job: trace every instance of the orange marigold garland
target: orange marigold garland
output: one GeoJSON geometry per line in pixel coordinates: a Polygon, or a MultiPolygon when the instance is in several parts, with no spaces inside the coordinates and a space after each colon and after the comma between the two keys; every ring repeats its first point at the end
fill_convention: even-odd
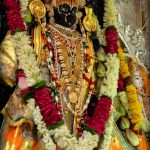
{"type": "Polygon", "coordinates": [[[121,47],[120,43],[117,45],[119,46],[118,51],[118,55],[120,62],[120,73],[125,83],[126,87],[127,88],[125,88],[129,104],[129,108],[131,121],[134,125],[134,130],[139,130],[143,120],[142,109],[140,102],[139,103],[137,92],[135,86],[133,85],[131,75],[129,71],[128,65],[125,60],[123,50],[121,47]]]}

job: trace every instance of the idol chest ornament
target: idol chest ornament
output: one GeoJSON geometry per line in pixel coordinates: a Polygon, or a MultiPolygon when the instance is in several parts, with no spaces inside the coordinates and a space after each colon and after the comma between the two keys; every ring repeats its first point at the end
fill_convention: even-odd
{"type": "MultiPolygon", "coordinates": [[[[79,123],[81,119],[78,119],[81,117],[87,108],[90,101],[90,99],[92,92],[94,88],[93,87],[88,90],[88,88],[86,89],[87,91],[87,96],[86,100],[83,100],[82,95],[84,95],[81,91],[84,86],[83,79],[85,72],[86,65],[85,61],[86,47],[86,41],[81,36],[79,33],[67,28],[63,27],[57,24],[53,25],[55,26],[49,25],[48,28],[47,32],[49,33],[48,41],[50,41],[52,45],[53,49],[53,53],[54,57],[54,68],[52,69],[51,65],[48,66],[50,69],[52,73],[52,82],[53,84],[54,80],[59,79],[61,85],[62,86],[57,89],[58,93],[56,97],[57,100],[64,108],[62,108],[63,113],[66,117],[66,115],[73,116],[70,118],[74,119],[73,118],[78,120],[74,126],[74,122],[72,119],[71,125],[75,133],[76,131],[76,127],[78,123],[79,123]],[[81,108],[80,104],[84,103],[80,101],[85,101],[85,103],[81,108]],[[57,75],[57,78],[53,78],[54,75],[57,75]],[[76,117],[79,115],[80,117],[76,117]]],[[[92,74],[92,72],[91,72],[89,78],[92,74]]],[[[55,81],[57,85],[57,83],[59,81],[55,81]]],[[[90,86],[89,84],[87,87],[90,86]]],[[[50,58],[47,59],[50,60],[50,58]]]]}
{"type": "Polygon", "coordinates": [[[80,89],[82,85],[83,70],[84,68],[83,64],[84,58],[84,51],[82,47],[82,39],[79,37],[78,36],[76,40],[75,37],[66,37],[60,34],[59,35],[58,29],[56,29],[52,27],[51,26],[49,30],[51,34],[51,41],[53,41],[53,46],[55,50],[56,48],[58,59],[58,60],[60,63],[62,76],[64,85],[67,90],[68,95],[70,102],[75,104],[77,101],[79,95],[80,89]]]}

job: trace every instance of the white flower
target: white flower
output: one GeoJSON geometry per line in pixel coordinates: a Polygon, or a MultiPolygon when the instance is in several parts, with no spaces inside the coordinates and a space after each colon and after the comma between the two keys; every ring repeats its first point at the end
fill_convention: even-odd
{"type": "Polygon", "coordinates": [[[105,11],[103,21],[104,19],[104,27],[107,28],[109,26],[113,25],[117,28],[118,28],[117,17],[117,13],[116,9],[115,2],[114,0],[105,0],[104,7],[105,5],[104,10],[105,11]]]}
{"type": "Polygon", "coordinates": [[[45,124],[42,120],[42,116],[40,112],[40,110],[38,106],[36,108],[35,105],[35,100],[33,99],[29,99],[28,102],[27,106],[32,110],[33,116],[34,121],[37,126],[37,128],[39,132],[43,137],[43,140],[45,144],[45,148],[48,150],[49,150],[50,147],[51,149],[52,150],[56,150],[56,145],[54,144],[48,129],[47,128],[45,124]]]}
{"type": "Polygon", "coordinates": [[[99,150],[109,150],[109,147],[112,139],[113,125],[113,120],[112,122],[113,117],[112,119],[113,115],[111,115],[111,116],[107,122],[105,126],[104,135],[103,140],[104,138],[102,145],[101,145],[99,150]]]}
{"type": "Polygon", "coordinates": [[[27,9],[29,2],[29,0],[20,0],[21,12],[22,13],[24,13],[27,9]]]}
{"type": "Polygon", "coordinates": [[[12,40],[14,44],[14,46],[16,50],[17,58],[19,61],[19,68],[24,70],[26,77],[27,81],[27,85],[30,86],[32,86],[40,81],[41,81],[40,72],[38,66],[36,64],[36,59],[35,54],[33,48],[29,45],[31,45],[30,38],[31,37],[27,36],[26,32],[17,32],[16,34],[12,36],[12,40]]]}
{"type": "Polygon", "coordinates": [[[117,95],[117,90],[118,84],[117,86],[118,81],[119,67],[119,60],[117,56],[117,54],[108,54],[106,58],[106,66],[107,70],[106,73],[106,77],[103,79],[101,88],[100,89],[100,95],[105,95],[109,97],[113,100],[116,95],[117,95]]]}

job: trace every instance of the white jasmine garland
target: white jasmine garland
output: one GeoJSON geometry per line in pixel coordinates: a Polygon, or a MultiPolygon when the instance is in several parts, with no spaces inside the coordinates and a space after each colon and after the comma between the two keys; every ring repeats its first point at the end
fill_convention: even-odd
{"type": "MultiPolygon", "coordinates": [[[[112,105],[114,99],[117,94],[118,81],[119,69],[119,59],[117,55],[118,54],[108,54],[106,57],[106,64],[105,64],[107,69],[106,73],[106,77],[103,79],[101,88],[100,89],[100,94],[103,95],[110,97],[112,101],[112,105]]],[[[112,114],[112,110],[113,106],[111,109],[110,116],[108,120],[105,125],[104,135],[103,138],[103,142],[101,146],[100,145],[100,150],[109,150],[110,143],[111,143],[113,127],[112,114]]]]}
{"type": "Polygon", "coordinates": [[[118,28],[117,17],[117,13],[115,5],[115,0],[105,0],[104,7],[104,11],[105,11],[103,20],[104,22],[104,27],[107,28],[109,26],[113,25],[117,28],[118,28]]]}
{"type": "Polygon", "coordinates": [[[99,24],[97,17],[95,15],[96,21],[96,25],[97,23],[96,27],[97,25],[96,31],[98,38],[100,42],[100,44],[104,45],[105,46],[106,45],[105,34],[105,30],[104,28],[103,30],[99,24]]]}
{"type": "Polygon", "coordinates": [[[47,130],[46,125],[42,119],[43,119],[41,115],[40,110],[38,106],[35,107],[35,101],[34,99],[30,99],[29,101],[28,99],[28,103],[27,105],[31,110],[34,117],[34,119],[33,117],[35,123],[37,126],[37,128],[39,132],[43,137],[43,141],[45,144],[45,146],[46,150],[50,150],[48,149],[55,150],[56,148],[56,146],[51,138],[51,136],[48,129],[47,130]]]}
{"type": "Polygon", "coordinates": [[[21,15],[23,19],[24,17],[26,9],[27,10],[29,2],[29,0],[18,0],[20,1],[21,15]]]}
{"type": "Polygon", "coordinates": [[[103,79],[101,88],[100,89],[100,93],[101,95],[105,95],[109,97],[113,100],[116,95],[117,95],[118,80],[119,68],[119,59],[117,55],[118,54],[108,54],[106,57],[106,62],[105,64],[107,69],[106,73],[106,77],[103,79]]]}
{"type": "Polygon", "coordinates": [[[99,140],[99,136],[96,134],[97,135],[92,135],[92,134],[86,131],[84,131],[82,137],[80,137],[78,145],[76,149],[77,150],[90,150],[88,149],[93,150],[96,146],[97,148],[97,144],[99,140]]]}
{"type": "Polygon", "coordinates": [[[12,43],[13,43],[16,50],[16,54],[19,61],[19,69],[23,69],[27,78],[27,82],[28,86],[32,86],[41,81],[42,80],[40,76],[40,71],[36,63],[36,60],[34,51],[32,47],[31,48],[31,44],[30,37],[25,33],[27,32],[17,32],[16,34],[12,36],[12,43]]]}
{"type": "Polygon", "coordinates": [[[104,137],[104,139],[102,144],[99,149],[100,150],[109,150],[109,148],[112,138],[113,126],[113,122],[112,118],[113,120],[113,115],[111,114],[105,126],[104,135],[103,139],[104,137]]]}
{"type": "MultiPolygon", "coordinates": [[[[76,137],[73,137],[69,132],[68,128],[64,125],[60,126],[60,127],[55,129],[53,133],[54,133],[54,138],[60,148],[67,150],[76,150],[75,146],[77,145],[77,141],[76,137]]],[[[51,132],[51,131],[52,130],[48,131],[51,132]]]]}
{"type": "Polygon", "coordinates": [[[54,130],[54,138],[57,142],[57,144],[58,144],[60,148],[67,150],[92,150],[96,147],[97,147],[98,142],[99,140],[99,136],[97,135],[92,135],[90,132],[84,131],[82,136],[79,139],[79,141],[77,141],[76,137],[70,135],[68,128],[64,125],[54,130]]]}

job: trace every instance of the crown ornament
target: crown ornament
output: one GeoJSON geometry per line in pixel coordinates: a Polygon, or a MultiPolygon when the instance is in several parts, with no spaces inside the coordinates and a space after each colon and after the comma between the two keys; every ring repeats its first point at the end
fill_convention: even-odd
{"type": "Polygon", "coordinates": [[[56,7],[60,6],[60,5],[65,3],[70,5],[71,6],[75,6],[79,8],[83,8],[85,6],[86,2],[86,0],[52,0],[53,6],[56,7]]]}

